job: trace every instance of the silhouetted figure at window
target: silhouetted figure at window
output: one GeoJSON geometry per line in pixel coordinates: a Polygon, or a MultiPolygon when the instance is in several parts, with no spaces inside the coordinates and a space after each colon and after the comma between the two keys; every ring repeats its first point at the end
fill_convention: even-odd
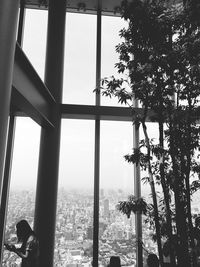
{"type": "Polygon", "coordinates": [[[153,254],[149,254],[147,258],[147,266],[150,267],[159,267],[159,260],[157,256],[158,255],[151,253],[153,254]]]}
{"type": "Polygon", "coordinates": [[[195,220],[195,228],[194,226],[193,231],[195,246],[195,251],[194,251],[196,255],[197,259],[197,265],[200,266],[200,217],[197,217],[195,220]]]}
{"type": "Polygon", "coordinates": [[[164,267],[175,267],[176,265],[176,259],[178,252],[181,253],[180,249],[179,248],[177,235],[175,233],[171,238],[171,246],[168,238],[164,243],[162,250],[163,250],[163,259],[164,267]],[[174,258],[172,259],[171,260],[171,255],[174,258]],[[171,248],[171,252],[170,254],[170,250],[171,248]]]}
{"type": "Polygon", "coordinates": [[[121,267],[121,263],[120,258],[119,256],[111,256],[109,265],[107,266],[112,267],[121,267]]]}
{"type": "Polygon", "coordinates": [[[5,244],[5,246],[8,250],[13,252],[17,254],[18,256],[22,258],[22,260],[21,267],[36,267],[38,263],[39,249],[39,243],[37,238],[34,232],[26,220],[20,220],[16,225],[16,232],[18,240],[18,242],[22,243],[21,247],[17,249],[15,245],[13,245],[5,244]]]}

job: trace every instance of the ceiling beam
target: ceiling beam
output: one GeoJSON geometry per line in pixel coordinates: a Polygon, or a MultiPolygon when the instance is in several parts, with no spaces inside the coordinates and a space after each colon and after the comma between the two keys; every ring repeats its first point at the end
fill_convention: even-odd
{"type": "Polygon", "coordinates": [[[54,123],[53,122],[53,111],[56,103],[53,97],[42,81],[25,55],[19,46],[20,45],[16,45],[15,58],[14,68],[13,75],[13,85],[11,99],[11,112],[17,115],[23,115],[31,117],[34,120],[41,126],[48,126],[53,127],[54,123]]]}

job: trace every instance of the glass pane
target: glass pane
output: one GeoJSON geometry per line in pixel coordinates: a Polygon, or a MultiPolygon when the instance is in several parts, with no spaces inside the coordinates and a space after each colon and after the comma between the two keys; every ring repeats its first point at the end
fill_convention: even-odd
{"type": "Polygon", "coordinates": [[[110,122],[105,121],[101,123],[101,154],[100,165],[101,163],[100,172],[100,202],[99,225],[100,225],[99,232],[99,256],[100,266],[107,266],[111,256],[115,255],[120,256],[121,262],[122,265],[131,266],[135,263],[134,242],[135,244],[135,220],[133,215],[128,219],[126,215],[124,215],[115,208],[119,201],[127,200],[128,195],[133,194],[134,186],[134,180],[133,165],[129,164],[125,162],[124,155],[131,153],[133,145],[133,131],[131,122],[110,122]]]}
{"type": "Polygon", "coordinates": [[[23,43],[23,49],[28,58],[42,80],[44,80],[44,68],[45,64],[46,44],[47,24],[47,20],[48,12],[43,10],[30,9],[26,9],[25,16],[24,38],[23,43]]]}
{"type": "Polygon", "coordinates": [[[66,20],[66,32],[65,51],[64,72],[63,103],[74,104],[95,104],[95,95],[93,92],[94,88],[95,90],[96,68],[96,16],[94,15],[79,14],[67,13],[66,20]]]}
{"type": "Polygon", "coordinates": [[[57,214],[55,250],[54,262],[55,266],[76,266],[88,266],[92,260],[92,255],[93,237],[91,234],[91,230],[93,227],[93,196],[94,186],[93,182],[94,172],[94,121],[78,120],[62,120],[61,147],[60,155],[59,184],[57,210],[57,214]]]}
{"type": "MultiPolygon", "coordinates": [[[[102,67],[101,76],[102,78],[109,77],[113,75],[117,78],[122,77],[122,75],[119,75],[116,68],[115,69],[115,64],[119,62],[119,55],[120,54],[116,53],[115,46],[122,42],[122,40],[119,36],[119,31],[126,26],[126,22],[119,17],[103,16],[102,19],[102,67]]],[[[108,97],[103,96],[101,100],[101,105],[112,106],[122,106],[118,102],[116,98],[111,99],[108,97]]]]}
{"type": "MultiPolygon", "coordinates": [[[[6,225],[5,236],[5,242],[11,244],[15,244],[17,240],[16,238],[15,227],[16,223],[22,219],[27,220],[32,228],[34,217],[35,199],[35,195],[37,175],[39,150],[40,128],[35,122],[28,118],[17,118],[16,123],[15,137],[13,154],[13,158],[11,174],[10,190],[8,202],[8,208],[6,225]]],[[[4,250],[2,266],[19,266],[21,259],[15,254],[6,250],[4,250]]]]}

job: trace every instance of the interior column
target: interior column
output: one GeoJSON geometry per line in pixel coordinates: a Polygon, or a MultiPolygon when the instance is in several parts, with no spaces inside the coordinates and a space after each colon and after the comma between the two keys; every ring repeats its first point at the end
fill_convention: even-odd
{"type": "Polygon", "coordinates": [[[0,3],[0,198],[2,191],[2,186],[4,167],[6,147],[8,120],[10,109],[10,105],[12,82],[13,70],[15,50],[16,40],[17,22],[19,6],[19,0],[1,0],[0,3]]]}
{"type": "Polygon", "coordinates": [[[46,266],[53,267],[54,244],[55,234],[56,213],[57,201],[58,175],[59,163],[60,135],[61,122],[60,105],[62,98],[63,75],[64,55],[65,28],[66,6],[66,0],[50,0],[49,3],[48,19],[47,42],[45,74],[45,83],[56,100],[56,105],[52,111],[52,115],[55,122],[55,127],[50,129],[46,128],[41,128],[40,152],[39,159],[38,176],[36,196],[35,221],[34,228],[39,238],[40,246],[40,251],[39,266],[42,267],[46,266]]]}

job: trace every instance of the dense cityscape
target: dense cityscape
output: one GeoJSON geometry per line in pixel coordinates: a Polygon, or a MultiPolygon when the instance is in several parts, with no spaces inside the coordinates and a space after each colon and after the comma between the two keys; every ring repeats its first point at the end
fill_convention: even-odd
{"type": "MultiPolygon", "coordinates": [[[[55,241],[54,267],[88,267],[92,266],[93,226],[93,193],[86,191],[66,190],[63,188],[59,190],[57,209],[57,216],[55,241]]],[[[127,194],[119,190],[109,190],[107,191],[101,190],[100,195],[99,218],[99,266],[107,266],[112,255],[120,255],[122,266],[129,266],[134,267],[136,262],[136,250],[135,227],[134,216],[128,218],[116,209],[116,205],[119,201],[127,199],[127,194]]],[[[15,232],[15,226],[18,221],[22,219],[27,219],[31,226],[33,225],[34,209],[34,192],[30,190],[16,191],[10,193],[5,236],[5,241],[16,244],[17,240],[15,232]]],[[[156,252],[156,244],[152,240],[152,233],[144,223],[143,225],[143,243],[145,244],[144,253],[144,260],[148,252],[156,252]]],[[[11,267],[20,266],[21,259],[14,253],[4,250],[3,262],[2,267],[11,267]]],[[[193,203],[193,209],[196,213],[200,212],[198,206],[193,203]]]]}

